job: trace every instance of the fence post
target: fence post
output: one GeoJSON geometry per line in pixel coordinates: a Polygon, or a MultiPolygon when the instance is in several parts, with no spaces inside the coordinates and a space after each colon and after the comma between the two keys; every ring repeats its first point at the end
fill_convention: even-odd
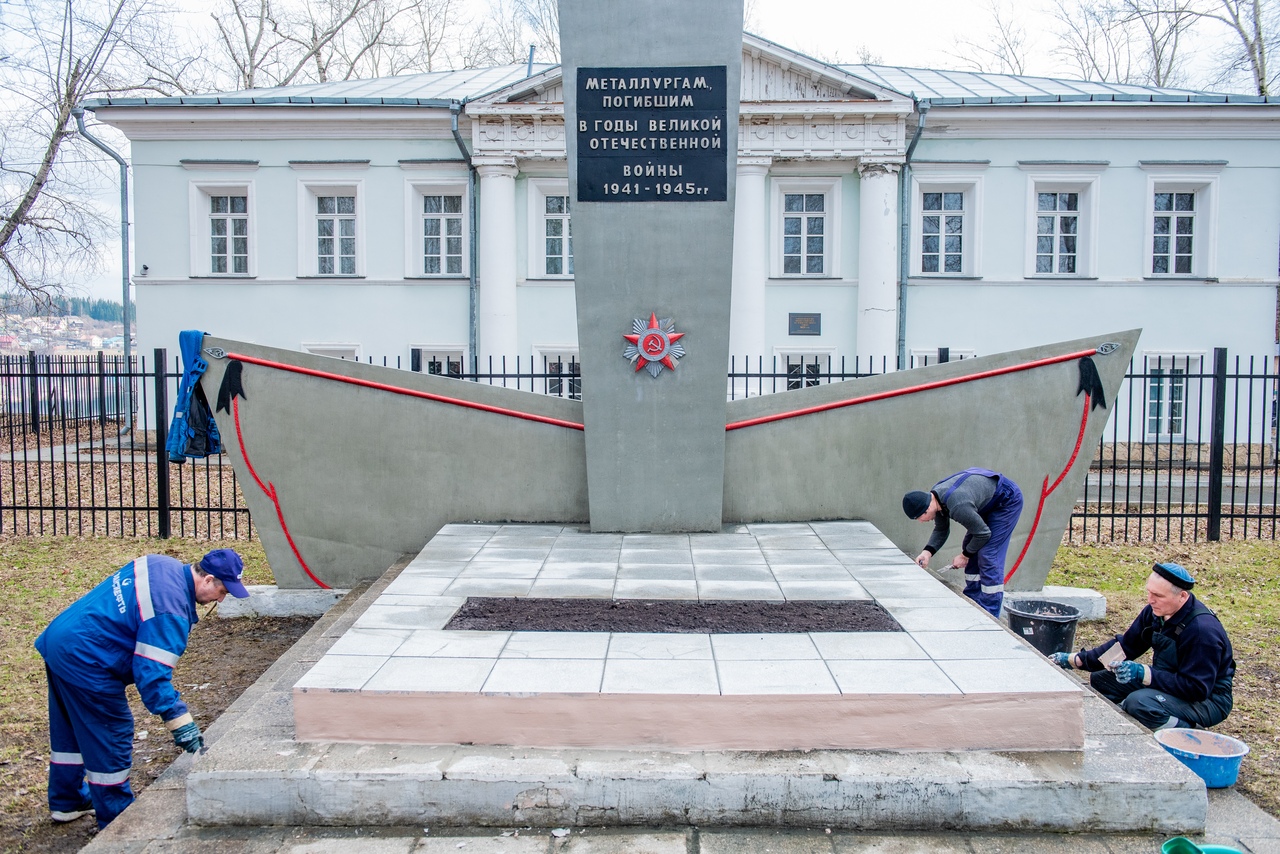
{"type": "Polygon", "coordinates": [[[29,425],[31,433],[38,433],[40,427],[39,404],[39,385],[37,371],[37,357],[34,350],[28,350],[29,380],[28,384],[30,405],[29,414],[29,425]]]}
{"type": "Polygon", "coordinates": [[[105,359],[103,351],[99,350],[97,354],[98,382],[98,403],[99,425],[105,431],[106,427],[107,417],[106,411],[107,405],[107,392],[105,359]]]}
{"type": "Polygon", "coordinates": [[[1207,537],[1209,541],[1215,542],[1221,540],[1221,525],[1224,451],[1227,348],[1214,348],[1213,395],[1211,433],[1209,492],[1207,537]]]}
{"type": "Polygon", "coordinates": [[[165,348],[156,348],[154,352],[155,377],[156,445],[158,520],[159,537],[167,539],[171,536],[169,465],[167,454],[167,387],[166,376],[167,354],[165,348]]]}

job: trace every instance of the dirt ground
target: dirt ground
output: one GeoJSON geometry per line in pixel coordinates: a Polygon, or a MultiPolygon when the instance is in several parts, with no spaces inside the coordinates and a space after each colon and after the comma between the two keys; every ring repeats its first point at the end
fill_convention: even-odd
{"type": "MultiPolygon", "coordinates": [[[[313,617],[275,618],[203,619],[192,629],[188,649],[175,669],[174,682],[202,727],[207,727],[314,623],[313,617]]],[[[23,743],[5,745],[5,757],[17,757],[0,762],[10,792],[0,817],[0,850],[7,852],[38,852],[44,854],[75,852],[91,840],[97,826],[91,816],[63,825],[51,825],[45,800],[48,748],[46,722],[15,738],[23,743]]],[[[145,711],[134,688],[129,688],[135,721],[134,766],[130,782],[137,794],[160,775],[180,753],[159,719],[145,711]]]]}
{"type": "Polygon", "coordinates": [[[445,627],[452,630],[706,633],[879,632],[903,630],[880,604],[866,601],[833,602],[815,601],[772,602],[758,601],[685,602],[670,600],[538,599],[470,597],[445,627]]]}

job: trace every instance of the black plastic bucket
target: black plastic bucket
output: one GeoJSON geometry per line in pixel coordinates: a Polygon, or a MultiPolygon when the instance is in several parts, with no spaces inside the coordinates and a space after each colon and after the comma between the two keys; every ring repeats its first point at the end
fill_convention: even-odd
{"type": "Polygon", "coordinates": [[[1010,628],[1025,639],[1046,656],[1058,652],[1067,652],[1073,649],[1076,626],[1080,613],[1074,606],[1043,600],[1011,600],[1005,599],[1004,609],[1008,616],[1010,628]]]}

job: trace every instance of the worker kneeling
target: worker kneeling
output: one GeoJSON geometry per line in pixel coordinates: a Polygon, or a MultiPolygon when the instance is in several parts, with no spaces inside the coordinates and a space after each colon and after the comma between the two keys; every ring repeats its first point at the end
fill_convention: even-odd
{"type": "Polygon", "coordinates": [[[203,746],[201,731],[172,683],[173,669],[187,645],[190,629],[198,619],[195,605],[219,602],[229,593],[240,599],[249,595],[242,582],[243,562],[235,551],[218,548],[190,566],[163,555],[144,555],[123,567],[57,616],[34,643],[45,661],[48,686],[50,749],[48,800],[52,821],[66,823],[94,811],[100,828],[105,827],[135,799],[128,781],[132,762],[133,718],[124,689],[134,682],[147,709],[161,718],[178,746],[193,753],[203,746]]]}
{"type": "Polygon", "coordinates": [[[1052,660],[1065,669],[1077,668],[1092,671],[1089,684],[1143,725],[1153,730],[1171,727],[1211,727],[1223,721],[1233,708],[1232,687],[1235,668],[1232,648],[1225,630],[1213,612],[1190,592],[1195,582],[1186,569],[1175,563],[1156,563],[1146,583],[1148,604],[1126,632],[1092,649],[1073,653],[1054,653],[1052,660]],[[1132,660],[1152,648],[1154,661],[1150,667],[1132,660]],[[1111,649],[1118,644],[1123,657],[1111,649]]]}

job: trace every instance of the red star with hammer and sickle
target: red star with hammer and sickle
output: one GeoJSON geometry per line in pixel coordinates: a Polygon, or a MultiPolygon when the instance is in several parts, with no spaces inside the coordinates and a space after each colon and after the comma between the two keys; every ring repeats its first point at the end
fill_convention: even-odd
{"type": "Polygon", "coordinates": [[[683,348],[670,346],[683,337],[685,333],[663,330],[655,313],[651,313],[647,329],[639,330],[634,334],[626,334],[622,336],[638,350],[635,371],[639,372],[651,362],[656,362],[674,371],[676,367],[676,361],[673,356],[683,355],[683,348]]]}

